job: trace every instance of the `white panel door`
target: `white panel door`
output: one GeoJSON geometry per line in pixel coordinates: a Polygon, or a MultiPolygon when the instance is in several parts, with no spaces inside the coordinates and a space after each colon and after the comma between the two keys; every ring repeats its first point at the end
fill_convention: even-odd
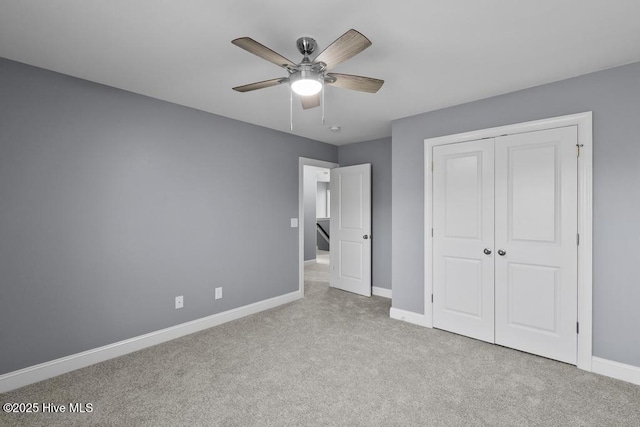
{"type": "Polygon", "coordinates": [[[371,164],[366,164],[331,169],[330,176],[330,189],[331,193],[330,220],[331,239],[330,258],[331,271],[330,276],[330,286],[336,288],[371,297],[371,164]]]}
{"type": "Polygon", "coordinates": [[[433,196],[433,323],[435,327],[490,342],[494,342],[494,256],[493,252],[494,230],[494,166],[493,139],[433,147],[433,196]]]}
{"type": "Polygon", "coordinates": [[[495,141],[495,203],[496,207],[495,226],[495,305],[495,339],[498,344],[573,364],[577,363],[577,241],[577,159],[576,154],[577,126],[498,137],[495,141]]]}

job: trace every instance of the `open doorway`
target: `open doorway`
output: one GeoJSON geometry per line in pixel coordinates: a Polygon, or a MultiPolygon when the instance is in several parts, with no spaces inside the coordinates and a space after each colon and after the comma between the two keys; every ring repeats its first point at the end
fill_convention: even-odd
{"type": "Polygon", "coordinates": [[[304,158],[300,158],[299,176],[300,180],[299,184],[299,249],[300,267],[299,287],[301,296],[305,296],[305,280],[308,285],[323,284],[328,285],[330,274],[329,267],[331,242],[330,219],[331,196],[330,185],[330,169],[339,166],[334,163],[304,158]]]}
{"type": "Polygon", "coordinates": [[[324,260],[326,255],[330,250],[330,190],[329,186],[330,182],[329,168],[323,168],[311,166],[305,166],[305,191],[304,195],[305,225],[305,263],[310,263],[314,261],[324,260]]]}
{"type": "Polygon", "coordinates": [[[313,288],[326,287],[330,280],[330,272],[329,267],[331,242],[330,237],[331,233],[330,226],[330,169],[315,166],[305,165],[304,170],[304,253],[305,257],[304,266],[305,295],[309,295],[313,288]]]}

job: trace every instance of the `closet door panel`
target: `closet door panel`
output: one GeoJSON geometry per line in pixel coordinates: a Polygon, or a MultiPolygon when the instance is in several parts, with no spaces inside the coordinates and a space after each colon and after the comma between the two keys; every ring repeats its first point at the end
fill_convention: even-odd
{"type": "Polygon", "coordinates": [[[499,344],[562,361],[575,364],[577,359],[577,248],[576,244],[577,222],[577,160],[576,155],[577,127],[562,128],[512,135],[496,138],[495,145],[495,240],[496,244],[495,273],[495,341],[499,344]]]}
{"type": "Polygon", "coordinates": [[[433,255],[434,311],[433,323],[435,327],[490,342],[494,342],[494,269],[492,252],[494,235],[493,222],[494,192],[493,169],[493,139],[434,147],[433,213],[434,225],[433,255]]]}

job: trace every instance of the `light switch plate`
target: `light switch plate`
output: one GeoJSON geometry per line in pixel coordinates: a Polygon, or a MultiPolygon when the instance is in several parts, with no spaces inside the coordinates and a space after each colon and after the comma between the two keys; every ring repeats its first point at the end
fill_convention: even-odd
{"type": "Polygon", "coordinates": [[[298,218],[291,218],[291,228],[297,228],[298,226],[298,218]]]}

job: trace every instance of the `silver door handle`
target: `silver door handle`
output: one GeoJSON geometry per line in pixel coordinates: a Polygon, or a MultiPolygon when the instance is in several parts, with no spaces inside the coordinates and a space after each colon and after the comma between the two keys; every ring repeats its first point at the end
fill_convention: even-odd
{"type": "Polygon", "coordinates": [[[505,251],[501,249],[499,249],[498,252],[499,255],[502,256],[506,255],[506,251],[505,251]]]}
{"type": "Polygon", "coordinates": [[[363,239],[367,240],[368,239],[371,237],[368,235],[363,235],[363,239]]]}
{"type": "Polygon", "coordinates": [[[491,249],[487,248],[485,248],[483,252],[485,253],[483,254],[490,255],[492,253],[491,249]]]}

